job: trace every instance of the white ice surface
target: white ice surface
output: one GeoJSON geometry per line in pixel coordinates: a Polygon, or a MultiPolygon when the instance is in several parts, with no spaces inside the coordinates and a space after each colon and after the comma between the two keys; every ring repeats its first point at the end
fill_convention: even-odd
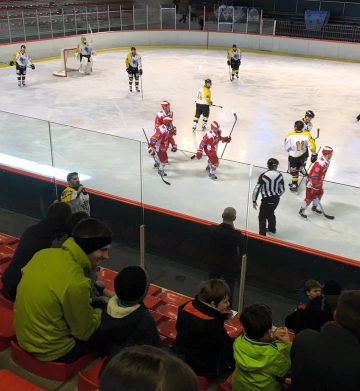
{"type": "MultiPolygon", "coordinates": [[[[76,170],[92,177],[83,183],[90,188],[216,222],[225,206],[234,206],[238,211],[237,226],[254,232],[258,231],[257,212],[248,208],[248,201],[258,176],[263,170],[249,165],[264,166],[268,158],[275,157],[280,161],[280,170],[287,171],[287,155],[283,147],[283,139],[292,129],[294,121],[303,117],[304,112],[309,109],[315,111],[314,130],[321,128],[317,146],[331,145],[336,151],[326,178],[330,181],[351,185],[345,186],[327,183],[322,203],[327,213],[336,215],[334,222],[308,212],[308,221],[302,221],[297,215],[303,196],[304,188],[298,197],[287,190],[277,210],[277,237],[283,240],[359,260],[360,238],[358,230],[360,189],[351,186],[360,186],[360,143],[359,138],[360,124],[354,119],[360,112],[360,70],[358,64],[248,53],[244,53],[239,79],[230,84],[226,60],[226,51],[178,49],[145,49],[140,51],[143,61],[143,102],[140,93],[129,93],[124,63],[126,51],[100,53],[94,60],[94,73],[89,77],[72,72],[68,78],[55,78],[51,73],[58,68],[58,60],[36,63],[36,71],[28,70],[27,87],[18,89],[14,68],[0,68],[0,83],[2,91],[0,98],[0,110],[64,124],[69,126],[51,124],[54,165],[66,171],[76,170]],[[151,159],[146,153],[146,146],[128,139],[144,141],[143,126],[151,136],[155,116],[163,99],[171,101],[178,133],[176,139],[178,146],[186,151],[195,152],[203,134],[198,130],[194,135],[191,130],[197,91],[208,76],[213,80],[212,97],[213,103],[224,107],[211,109],[210,121],[217,120],[222,126],[224,135],[229,134],[233,121],[231,110],[237,111],[238,121],[224,157],[245,164],[223,161],[217,172],[218,182],[209,180],[205,171],[206,159],[192,161],[181,152],[170,154],[170,165],[166,168],[171,186],[163,184],[153,168],[151,159]],[[143,167],[142,185],[140,172],[141,150],[143,167]],[[88,132],[79,128],[96,131],[88,132]]],[[[0,153],[51,165],[48,122],[1,113],[0,153]]],[[[287,183],[291,179],[284,173],[287,183]]],[[[221,155],[223,145],[218,149],[221,155]]]]}

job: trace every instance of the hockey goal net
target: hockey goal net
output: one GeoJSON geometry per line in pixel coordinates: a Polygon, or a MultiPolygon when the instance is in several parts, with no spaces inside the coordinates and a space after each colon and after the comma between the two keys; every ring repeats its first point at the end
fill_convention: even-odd
{"type": "Polygon", "coordinates": [[[53,72],[53,75],[59,77],[66,77],[68,76],[68,72],[74,71],[78,71],[80,66],[80,62],[78,58],[77,61],[74,57],[77,49],[76,47],[70,47],[66,48],[62,48],[61,51],[60,66],[58,71],[53,72]]]}

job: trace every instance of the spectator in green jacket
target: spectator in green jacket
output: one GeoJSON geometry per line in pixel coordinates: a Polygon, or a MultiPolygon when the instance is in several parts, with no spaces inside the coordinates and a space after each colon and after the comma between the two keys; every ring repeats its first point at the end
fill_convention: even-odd
{"type": "Polygon", "coordinates": [[[290,371],[291,364],[290,357],[291,344],[288,331],[285,327],[279,327],[272,332],[272,310],[266,304],[256,303],[245,309],[241,315],[240,320],[244,328],[245,332],[234,341],[234,356],[236,364],[236,368],[232,378],[232,386],[234,391],[255,391],[259,390],[274,391],[279,391],[283,388],[280,379],[286,376],[290,371]]]}
{"type": "Polygon", "coordinates": [[[71,238],[67,239],[61,248],[52,248],[39,251],[22,270],[22,277],[18,286],[16,299],[14,307],[15,315],[14,324],[19,345],[26,351],[42,361],[57,361],[70,363],[85,355],[103,343],[99,335],[92,337],[100,326],[102,309],[93,309],[90,304],[90,298],[91,284],[90,279],[85,277],[84,273],[99,266],[99,262],[107,258],[112,238],[112,232],[106,224],[96,219],[89,218],[81,221],[75,226],[71,238]]]}

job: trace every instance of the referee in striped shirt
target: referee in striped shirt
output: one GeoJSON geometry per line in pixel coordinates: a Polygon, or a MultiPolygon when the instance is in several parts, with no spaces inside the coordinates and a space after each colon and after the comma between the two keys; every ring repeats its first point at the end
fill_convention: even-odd
{"type": "Polygon", "coordinates": [[[278,159],[270,158],[267,163],[268,171],[261,174],[254,189],[252,198],[253,202],[253,207],[256,211],[258,205],[256,201],[260,192],[261,192],[262,199],[258,219],[259,217],[259,234],[266,236],[266,231],[272,234],[276,234],[276,217],[274,213],[280,201],[280,196],[284,193],[285,189],[283,177],[281,173],[277,170],[279,163],[278,159]],[[266,227],[266,221],[268,221],[268,227],[266,227]]]}

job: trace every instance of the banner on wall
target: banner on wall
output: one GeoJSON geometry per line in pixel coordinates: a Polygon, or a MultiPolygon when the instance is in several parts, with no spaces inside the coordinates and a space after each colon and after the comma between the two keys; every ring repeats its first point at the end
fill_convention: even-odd
{"type": "Polygon", "coordinates": [[[320,31],[324,25],[328,23],[330,16],[330,11],[310,10],[306,10],[304,14],[306,29],[311,30],[320,31]]]}

